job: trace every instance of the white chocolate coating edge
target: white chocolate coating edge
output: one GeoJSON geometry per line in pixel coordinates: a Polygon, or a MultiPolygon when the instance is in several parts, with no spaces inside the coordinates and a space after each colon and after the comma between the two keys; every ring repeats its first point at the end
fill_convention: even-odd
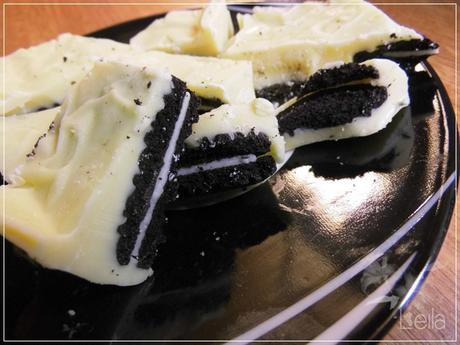
{"type": "Polygon", "coordinates": [[[401,109],[410,103],[408,91],[408,79],[406,74],[396,63],[389,60],[381,59],[371,59],[362,63],[374,67],[379,71],[380,76],[378,79],[371,81],[371,85],[387,87],[388,98],[381,106],[373,110],[370,117],[356,117],[349,123],[339,126],[317,129],[296,129],[293,137],[285,133],[286,151],[292,150],[298,147],[316,142],[330,140],[338,140],[353,137],[367,136],[375,133],[383,129],[401,109]]]}
{"type": "Polygon", "coordinates": [[[135,245],[131,255],[131,257],[138,257],[140,248],[148,227],[151,221],[155,207],[163,192],[166,184],[171,167],[173,157],[178,139],[185,120],[190,100],[190,94],[187,92],[184,97],[178,119],[176,123],[164,157],[164,163],[157,178],[153,192],[150,200],[150,204],[147,212],[139,227],[139,231],[135,245]]]}

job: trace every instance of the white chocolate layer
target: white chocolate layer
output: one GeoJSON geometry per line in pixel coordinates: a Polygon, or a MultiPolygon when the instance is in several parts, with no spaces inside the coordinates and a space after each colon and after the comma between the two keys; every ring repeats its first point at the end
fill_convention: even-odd
{"type": "Polygon", "coordinates": [[[43,106],[51,106],[55,103],[61,103],[73,83],[80,81],[93,66],[96,61],[119,61],[126,64],[158,68],[166,68],[173,74],[187,83],[188,87],[200,97],[220,100],[224,103],[244,103],[252,101],[255,97],[252,68],[252,64],[248,61],[239,61],[183,55],[176,55],[159,52],[143,52],[135,51],[128,45],[119,43],[109,40],[84,37],[68,34],[62,34],[56,39],[28,49],[21,49],[12,54],[2,58],[5,65],[5,90],[1,90],[2,101],[5,106],[5,115],[26,113],[43,106]]]}
{"type": "Polygon", "coordinates": [[[388,97],[380,107],[373,109],[370,117],[356,117],[349,123],[339,126],[316,129],[298,129],[294,130],[294,137],[284,133],[286,144],[286,150],[292,150],[298,147],[316,142],[330,140],[338,140],[353,137],[367,136],[375,133],[385,128],[395,115],[404,107],[409,105],[410,101],[408,91],[408,79],[406,73],[394,62],[384,59],[372,59],[362,63],[367,65],[372,66],[378,70],[380,77],[369,82],[374,86],[382,86],[387,88],[388,97]]]}
{"type": "Polygon", "coordinates": [[[25,115],[14,115],[3,118],[5,131],[0,124],[0,163],[5,159],[5,164],[1,172],[6,180],[10,183],[14,183],[13,178],[15,169],[25,163],[27,159],[27,155],[31,153],[40,137],[47,133],[51,124],[61,109],[58,107],[25,115]],[[5,146],[3,146],[3,137],[5,142],[5,146]]]}
{"type": "Polygon", "coordinates": [[[141,152],[145,147],[144,138],[156,116],[164,107],[164,96],[171,92],[172,84],[171,75],[154,69],[145,69],[113,63],[97,63],[88,76],[72,88],[55,121],[55,130],[49,133],[38,145],[35,156],[26,162],[17,173],[16,184],[2,187],[5,193],[4,205],[7,213],[1,214],[6,224],[6,237],[45,267],[66,271],[96,283],[123,285],[139,284],[150,276],[153,271],[138,268],[135,261],[123,266],[119,265],[116,256],[116,249],[119,236],[117,229],[125,220],[123,213],[127,199],[134,189],[132,179],[139,171],[137,163],[141,152]]]}
{"type": "Polygon", "coordinates": [[[164,68],[168,69],[173,75],[186,82],[188,88],[199,96],[208,99],[216,99],[220,100],[224,103],[236,104],[243,103],[248,103],[255,99],[255,94],[253,81],[252,64],[248,61],[239,61],[209,57],[199,57],[187,55],[178,55],[155,51],[148,52],[136,52],[117,59],[123,63],[134,64],[138,66],[150,66],[164,68]]]}
{"type": "Polygon", "coordinates": [[[140,32],[130,40],[130,44],[137,49],[142,50],[159,50],[171,53],[214,56],[220,53],[224,48],[227,42],[234,32],[230,14],[226,7],[224,0],[213,0],[204,9],[196,10],[182,10],[172,11],[166,14],[165,18],[157,19],[144,30],[140,32]]]}
{"type": "Polygon", "coordinates": [[[199,122],[192,125],[192,133],[185,141],[186,145],[193,147],[198,147],[201,139],[205,137],[211,141],[219,134],[227,134],[231,135],[237,132],[247,135],[253,130],[255,134],[262,133],[266,134],[269,138],[271,142],[271,154],[278,162],[283,160],[284,154],[284,139],[279,133],[278,124],[273,105],[266,99],[258,98],[248,104],[241,104],[223,105],[204,114],[200,115],[199,122]]]}
{"type": "Polygon", "coordinates": [[[283,83],[294,80],[306,80],[312,74],[327,63],[336,61],[351,62],[356,53],[362,51],[373,51],[378,45],[390,43],[396,41],[412,39],[419,39],[423,37],[413,30],[397,24],[385,14],[371,4],[358,0],[332,0],[326,3],[322,2],[301,4],[291,7],[278,8],[270,7],[255,7],[253,15],[246,14],[238,16],[240,31],[235,35],[222,55],[227,58],[252,60],[253,64],[255,84],[257,90],[274,84],[283,83]]]}
{"type": "Polygon", "coordinates": [[[128,45],[105,39],[98,39],[74,35],[66,33],[59,36],[55,39],[27,49],[20,49],[9,55],[1,58],[5,68],[5,89],[1,86],[1,101],[5,108],[5,115],[17,114],[30,112],[41,107],[49,107],[56,103],[61,104],[72,83],[80,81],[89,71],[100,57],[113,57],[121,53],[132,50],[128,45]]]}

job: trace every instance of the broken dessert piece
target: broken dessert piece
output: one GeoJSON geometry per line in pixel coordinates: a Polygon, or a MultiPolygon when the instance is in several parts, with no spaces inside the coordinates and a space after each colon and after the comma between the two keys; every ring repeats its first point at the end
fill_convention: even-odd
{"type": "Polygon", "coordinates": [[[307,165],[312,166],[312,170],[315,175],[326,177],[349,177],[359,175],[367,171],[377,171],[386,172],[407,166],[413,151],[414,137],[411,108],[406,106],[394,116],[392,120],[385,128],[374,134],[364,137],[345,139],[346,142],[328,141],[312,145],[307,145],[297,149],[296,154],[286,165],[286,169],[293,169],[297,167],[307,165]]]}
{"type": "Polygon", "coordinates": [[[278,118],[280,133],[284,136],[286,143],[286,150],[291,150],[297,147],[320,141],[331,140],[337,140],[352,137],[366,136],[377,132],[384,128],[401,109],[409,104],[408,83],[407,75],[395,62],[384,59],[373,59],[359,64],[351,63],[328,69],[321,70],[312,76],[302,89],[304,95],[290,101],[279,109],[278,118]]]}
{"type": "Polygon", "coordinates": [[[405,56],[418,60],[437,52],[437,46],[412,29],[397,24],[380,10],[367,2],[356,0],[333,0],[326,2],[316,2],[288,7],[255,7],[253,14],[238,15],[240,30],[232,39],[222,56],[226,58],[251,60],[253,64],[255,84],[257,96],[271,100],[268,93],[274,91],[266,88],[275,89],[293,85],[306,80],[314,73],[325,65],[339,61],[347,63],[356,60],[363,61],[364,52],[371,53],[375,56],[384,56],[389,58],[405,56]]]}
{"type": "Polygon", "coordinates": [[[171,53],[213,56],[218,55],[224,48],[229,39],[233,35],[234,31],[231,17],[224,0],[213,0],[205,8],[196,10],[178,10],[168,12],[164,18],[157,19],[146,28],[138,33],[130,40],[130,44],[134,47],[141,50],[159,50],[171,53]]]}
{"type": "Polygon", "coordinates": [[[235,188],[244,187],[261,182],[273,174],[276,170],[276,161],[282,161],[284,156],[284,141],[278,130],[278,126],[273,105],[265,99],[256,99],[249,104],[231,105],[224,105],[200,116],[198,123],[194,124],[192,128],[192,135],[185,140],[185,150],[180,159],[178,172],[179,188],[179,197],[224,191],[235,188]]]}
{"type": "Polygon", "coordinates": [[[134,52],[116,59],[122,63],[134,64],[138,66],[153,66],[167,69],[175,76],[186,82],[188,88],[194,92],[200,98],[203,111],[212,109],[226,103],[233,104],[238,104],[249,103],[255,99],[255,94],[253,81],[252,64],[250,61],[239,61],[209,57],[199,57],[195,56],[170,54],[157,51],[152,51],[148,52],[134,52]]]}
{"type": "Polygon", "coordinates": [[[95,61],[102,57],[109,58],[131,50],[131,46],[106,39],[99,39],[80,36],[66,33],[59,36],[55,39],[27,49],[20,49],[11,54],[1,58],[5,68],[1,73],[5,82],[0,91],[3,115],[21,114],[45,109],[61,104],[70,86],[83,78],[93,66],[95,61]]]}
{"type": "Polygon", "coordinates": [[[141,67],[148,66],[159,68],[167,68],[174,75],[187,83],[187,87],[197,94],[202,100],[202,112],[211,109],[225,103],[246,103],[255,99],[251,62],[223,59],[169,54],[162,52],[144,52],[134,51],[131,46],[106,39],[91,38],[67,34],[62,34],[56,39],[28,49],[21,49],[7,56],[2,58],[5,65],[5,88],[1,92],[5,109],[5,115],[20,114],[52,107],[61,104],[66,94],[73,84],[82,79],[93,66],[96,61],[110,60],[141,67]]]}
{"type": "Polygon", "coordinates": [[[40,141],[33,156],[15,172],[14,184],[2,186],[4,194],[2,216],[6,226],[5,233],[7,239],[19,247],[45,267],[69,272],[95,283],[123,285],[139,284],[152,274],[151,266],[163,221],[163,204],[176,196],[175,171],[184,140],[191,132],[191,123],[197,120],[197,100],[186,88],[184,83],[162,70],[139,67],[112,62],[97,63],[88,75],[71,89],[55,121],[54,129],[40,141]]]}
{"type": "Polygon", "coordinates": [[[0,137],[5,139],[0,140],[0,160],[5,163],[1,170],[4,179],[9,183],[14,183],[13,179],[16,169],[25,163],[28,158],[34,155],[34,148],[38,145],[38,141],[45,137],[47,132],[53,127],[53,122],[60,110],[60,107],[54,108],[24,115],[14,115],[3,118],[4,125],[0,127],[0,137]]]}

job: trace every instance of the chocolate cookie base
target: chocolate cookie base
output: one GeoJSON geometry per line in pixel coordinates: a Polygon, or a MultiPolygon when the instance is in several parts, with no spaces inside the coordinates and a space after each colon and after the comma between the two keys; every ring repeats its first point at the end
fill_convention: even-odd
{"type": "Polygon", "coordinates": [[[388,96],[386,88],[382,87],[361,84],[359,85],[350,85],[316,92],[301,99],[283,111],[278,114],[278,118],[280,133],[287,133],[292,136],[294,135],[294,130],[300,128],[316,129],[329,127],[333,127],[349,123],[356,117],[369,117],[373,109],[378,108],[386,100],[388,96]]]}
{"type": "Polygon", "coordinates": [[[395,42],[384,45],[377,46],[375,50],[370,52],[366,51],[359,52],[354,55],[353,60],[355,62],[361,62],[375,58],[387,58],[403,64],[407,64],[409,63],[415,65],[421,61],[425,60],[430,56],[434,54],[433,52],[439,48],[439,45],[427,38],[421,39],[423,40],[415,39],[395,42]]]}
{"type": "Polygon", "coordinates": [[[179,164],[180,168],[204,163],[224,158],[233,157],[239,155],[245,155],[252,154],[259,156],[264,154],[270,151],[271,142],[267,135],[263,133],[257,133],[253,130],[245,135],[241,132],[225,134],[219,134],[211,139],[205,137],[200,140],[198,147],[185,146],[185,150],[181,156],[179,164]]]}
{"type": "Polygon", "coordinates": [[[179,187],[179,197],[186,196],[201,195],[207,193],[223,192],[237,188],[242,188],[259,183],[263,181],[276,172],[276,164],[274,160],[271,156],[263,156],[258,158],[255,162],[217,169],[204,171],[192,174],[180,176],[178,177],[179,187]]]}
{"type": "MultiPolygon", "coordinates": [[[[185,83],[173,77],[173,87],[172,92],[164,97],[165,108],[157,114],[155,121],[151,124],[152,130],[145,135],[144,140],[146,147],[140,155],[138,162],[140,172],[133,177],[134,190],[127,200],[123,214],[127,220],[118,227],[119,238],[116,251],[117,259],[122,266],[129,263],[139,232],[139,227],[147,212],[150,205],[150,200],[161,168],[163,164],[163,159],[179,115],[185,95],[187,91],[185,83]]],[[[137,266],[143,268],[150,267],[156,255],[156,247],[162,240],[162,226],[165,220],[164,213],[164,203],[176,199],[177,189],[177,184],[175,180],[175,174],[178,159],[173,159],[171,170],[165,188],[154,209],[151,221],[147,229],[139,251],[139,257],[135,258],[138,262],[137,266]]],[[[190,92],[190,101],[185,120],[178,139],[174,152],[175,157],[179,157],[182,151],[184,139],[191,134],[191,125],[198,120],[197,110],[199,105],[198,99],[190,92]]]]}
{"type": "Polygon", "coordinates": [[[214,98],[207,98],[199,97],[200,103],[199,110],[198,108],[198,113],[201,114],[211,111],[211,110],[219,107],[224,104],[220,99],[214,98]]]}
{"type": "Polygon", "coordinates": [[[307,81],[302,81],[292,82],[285,84],[278,84],[256,91],[257,97],[262,97],[267,99],[280,105],[295,97],[300,97],[315,91],[361,80],[368,79],[376,79],[379,77],[379,73],[374,67],[355,63],[348,63],[337,67],[329,68],[320,70],[312,75],[307,81]]]}

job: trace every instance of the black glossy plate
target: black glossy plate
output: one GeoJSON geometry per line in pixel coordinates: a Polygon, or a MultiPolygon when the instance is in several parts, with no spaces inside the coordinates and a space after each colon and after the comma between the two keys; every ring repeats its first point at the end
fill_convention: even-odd
{"type": "MultiPolygon", "coordinates": [[[[10,244],[6,244],[6,298],[5,313],[6,339],[85,339],[214,340],[220,342],[237,338],[243,343],[256,339],[310,340],[315,339],[371,339],[380,337],[413,297],[435,259],[446,233],[455,200],[456,123],[452,107],[440,80],[430,66],[418,65],[415,73],[411,74],[411,106],[401,111],[384,131],[369,137],[316,144],[297,150],[283,169],[266,183],[237,198],[209,207],[184,211],[170,211],[166,232],[169,240],[161,247],[154,269],[156,277],[136,287],[99,286],[62,272],[43,269],[23,256],[10,244]]],[[[155,16],[111,27],[93,35],[124,41],[149,24],[155,16]]]]}

